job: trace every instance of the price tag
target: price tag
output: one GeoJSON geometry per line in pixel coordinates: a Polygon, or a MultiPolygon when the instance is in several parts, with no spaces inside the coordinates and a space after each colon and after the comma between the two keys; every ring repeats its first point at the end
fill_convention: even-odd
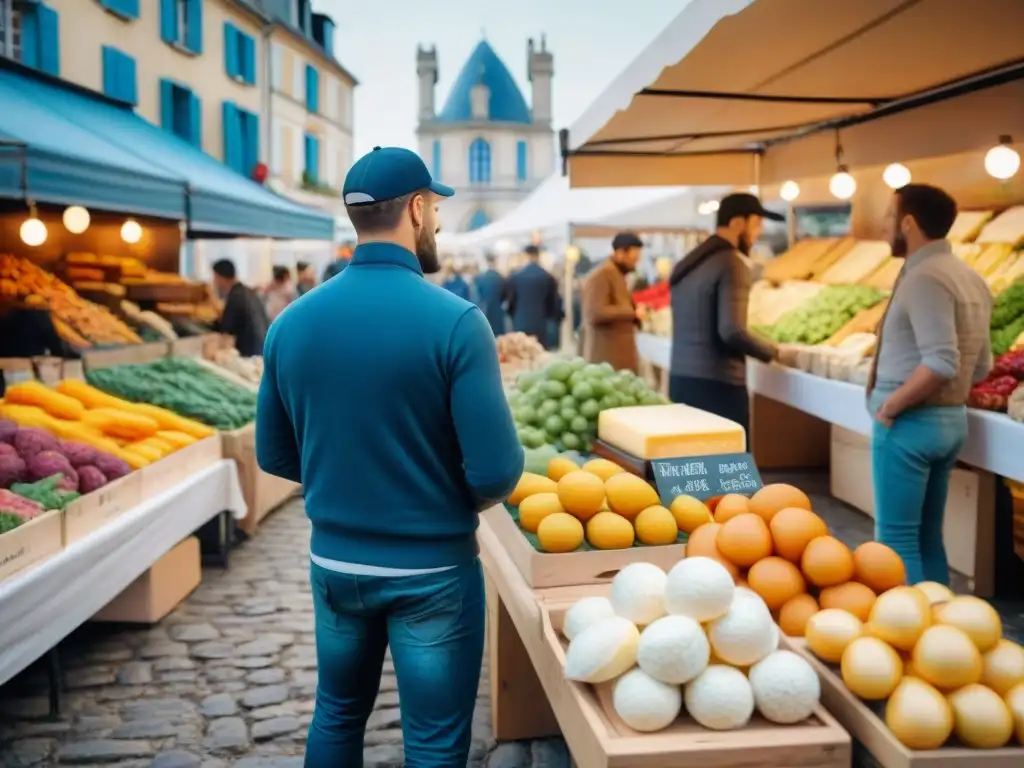
{"type": "Polygon", "coordinates": [[[764,486],[751,453],[737,453],[705,456],[652,460],[651,465],[655,483],[663,504],[668,507],[677,496],[688,495],[704,501],[732,493],[750,496],[764,486]]]}

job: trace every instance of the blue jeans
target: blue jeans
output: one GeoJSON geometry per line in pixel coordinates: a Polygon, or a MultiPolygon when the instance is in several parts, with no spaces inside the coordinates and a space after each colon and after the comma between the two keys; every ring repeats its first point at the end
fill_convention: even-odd
{"type": "MultiPolygon", "coordinates": [[[[909,585],[930,580],[949,585],[949,572],[943,537],[943,523],[950,475],[967,435],[967,420],[965,407],[923,407],[902,413],[889,429],[876,420],[873,427],[872,460],[876,514],[876,539],[894,549],[904,561],[909,585]]],[[[884,398],[883,393],[872,393],[870,409],[874,413],[884,398]]]]}
{"type": "Polygon", "coordinates": [[[478,559],[455,568],[432,574],[398,577],[356,576],[334,572],[311,563],[311,581],[315,613],[318,679],[314,717],[309,730],[305,762],[307,768],[362,768],[364,728],[377,696],[386,649],[390,645],[398,685],[406,768],[462,768],[467,764],[471,741],[471,725],[476,702],[482,660],[486,611],[482,570],[478,559]]]}

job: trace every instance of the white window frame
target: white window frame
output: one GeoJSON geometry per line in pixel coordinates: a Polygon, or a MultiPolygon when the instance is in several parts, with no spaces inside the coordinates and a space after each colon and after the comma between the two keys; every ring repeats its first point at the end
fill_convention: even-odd
{"type": "Polygon", "coordinates": [[[291,88],[291,94],[292,98],[301,103],[305,104],[306,96],[306,68],[307,62],[300,56],[293,55],[293,73],[291,88]]]}
{"type": "Polygon", "coordinates": [[[271,89],[279,92],[283,90],[283,65],[284,51],[283,46],[278,43],[271,43],[271,89]]]}

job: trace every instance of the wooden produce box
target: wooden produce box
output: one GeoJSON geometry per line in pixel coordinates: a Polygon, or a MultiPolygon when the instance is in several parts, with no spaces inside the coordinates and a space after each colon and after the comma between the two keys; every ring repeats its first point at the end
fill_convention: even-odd
{"type": "Polygon", "coordinates": [[[885,724],[883,719],[884,705],[871,706],[851,693],[844,684],[837,668],[823,662],[807,649],[804,640],[784,637],[781,644],[800,654],[810,662],[820,678],[822,703],[835,718],[873,757],[879,768],[987,768],[1021,768],[1024,764],[1024,747],[1010,746],[999,749],[974,749],[953,745],[936,750],[924,751],[911,750],[898,741],[885,724]]]}
{"type": "Polygon", "coordinates": [[[208,359],[200,358],[195,358],[193,361],[211,373],[237,386],[252,392],[259,392],[259,385],[246,379],[208,359]]]}
{"type": "Polygon", "coordinates": [[[110,483],[102,488],[79,498],[69,504],[64,514],[64,542],[65,546],[84,538],[94,531],[119,517],[139,505],[142,501],[143,481],[142,471],[135,471],[110,483]]]}
{"type": "Polygon", "coordinates": [[[62,521],[63,513],[59,511],[49,511],[0,536],[0,582],[58,553],[63,550],[62,521]]]}
{"type": "Polygon", "coordinates": [[[137,471],[141,476],[141,501],[146,501],[162,493],[223,458],[222,443],[219,435],[213,435],[175,452],[137,471]]]}
{"type": "Polygon", "coordinates": [[[196,537],[188,537],[173,548],[95,615],[91,620],[103,622],[156,623],[165,617],[201,583],[202,577],[200,543],[196,537]]]}
{"type": "Polygon", "coordinates": [[[683,713],[668,729],[653,733],[638,733],[621,721],[612,706],[612,683],[593,686],[565,680],[564,671],[568,642],[560,635],[565,613],[575,600],[541,601],[543,636],[537,671],[547,690],[576,765],[589,768],[635,768],[639,766],[663,767],[689,765],[719,768],[792,768],[797,765],[806,768],[850,768],[852,749],[850,736],[823,706],[819,706],[812,717],[800,724],[788,726],[773,724],[756,713],[748,725],[741,729],[720,732],[705,729],[683,713]]]}
{"type": "Polygon", "coordinates": [[[83,363],[85,370],[110,367],[127,364],[138,364],[151,362],[168,356],[170,347],[168,342],[150,342],[88,352],[83,354],[83,363]]]}
{"type": "Polygon", "coordinates": [[[209,333],[196,336],[181,338],[170,343],[170,356],[177,357],[212,358],[215,353],[223,344],[221,335],[216,333],[209,333]]]}
{"type": "MultiPolygon", "coordinates": [[[[980,596],[992,596],[994,589],[995,477],[986,471],[957,467],[951,473],[944,522],[944,535],[950,567],[972,580],[974,593],[980,596]]],[[[830,494],[834,497],[875,518],[875,507],[870,438],[834,425],[831,429],[831,450],[830,494]]]]}
{"type": "Polygon", "coordinates": [[[248,510],[247,516],[240,522],[240,527],[247,533],[252,534],[257,528],[260,521],[299,490],[300,486],[290,481],[270,475],[262,471],[257,464],[255,446],[255,424],[252,423],[238,430],[222,433],[223,454],[224,458],[235,460],[238,466],[241,487],[248,510]]]}
{"type": "Polygon", "coordinates": [[[638,561],[650,562],[667,571],[685,556],[685,545],[681,543],[664,546],[639,546],[618,550],[594,550],[555,554],[538,552],[525,536],[504,505],[497,505],[482,513],[499,539],[527,585],[534,589],[590,584],[608,583],[625,566],[638,561]]]}

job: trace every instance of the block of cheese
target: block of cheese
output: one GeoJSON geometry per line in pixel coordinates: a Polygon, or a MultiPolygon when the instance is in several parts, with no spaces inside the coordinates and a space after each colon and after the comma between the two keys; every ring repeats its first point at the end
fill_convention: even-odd
{"type": "Polygon", "coordinates": [[[598,420],[598,436],[600,440],[628,454],[644,460],[744,452],[746,448],[746,433],[741,425],[713,414],[681,404],[665,405],[616,408],[601,411],[598,420]]]}

